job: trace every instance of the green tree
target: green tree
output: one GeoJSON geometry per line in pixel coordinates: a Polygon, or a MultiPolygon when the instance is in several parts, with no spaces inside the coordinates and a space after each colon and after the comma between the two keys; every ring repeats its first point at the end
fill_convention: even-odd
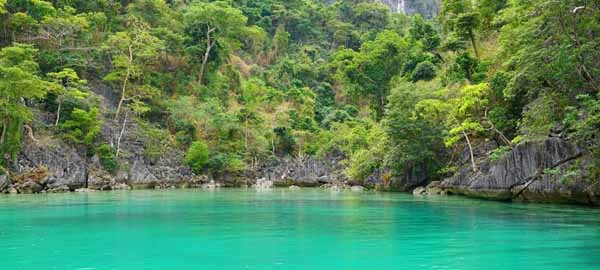
{"type": "Polygon", "coordinates": [[[571,108],[571,111],[565,122],[573,131],[569,137],[589,153],[592,158],[591,164],[586,165],[589,172],[588,178],[592,181],[600,176],[600,100],[599,96],[581,95],[577,97],[579,104],[576,108],[571,108]]]}
{"type": "Polygon", "coordinates": [[[145,79],[147,77],[150,66],[157,59],[159,51],[164,47],[164,43],[149,32],[149,25],[134,17],[129,17],[127,24],[127,31],[118,32],[109,37],[105,45],[105,49],[109,51],[114,69],[104,77],[104,80],[116,84],[120,84],[120,97],[114,118],[118,120],[123,103],[144,97],[155,95],[156,91],[145,79]]]}
{"type": "Polygon", "coordinates": [[[477,171],[474,154],[472,141],[470,136],[474,136],[485,131],[481,118],[487,110],[488,102],[489,85],[484,83],[476,85],[467,85],[461,89],[458,96],[449,100],[450,108],[447,120],[447,124],[450,128],[449,135],[446,139],[446,146],[452,146],[464,138],[468,147],[473,171],[477,171]]]}
{"type": "Polygon", "coordinates": [[[393,175],[402,177],[410,168],[427,168],[426,174],[432,176],[443,163],[443,134],[444,130],[443,119],[445,108],[444,102],[436,102],[436,100],[427,98],[433,95],[429,89],[436,86],[427,84],[419,85],[405,82],[400,84],[393,89],[389,98],[390,102],[386,108],[386,115],[382,122],[388,140],[385,152],[385,165],[391,169],[393,175]]]}
{"type": "Polygon", "coordinates": [[[44,16],[39,23],[40,29],[36,40],[45,40],[37,43],[45,49],[45,55],[43,59],[48,62],[46,65],[59,67],[77,64],[80,65],[83,57],[73,57],[80,51],[92,51],[89,47],[89,37],[90,23],[88,20],[89,14],[77,14],[75,9],[68,6],[57,10],[56,16],[44,16]]]}
{"type": "Polygon", "coordinates": [[[59,126],[63,133],[66,140],[76,144],[81,144],[87,146],[91,146],[95,141],[101,130],[102,121],[98,119],[99,110],[95,107],[88,111],[77,108],[74,109],[71,113],[70,119],[66,120],[59,126]]]}
{"type": "Polygon", "coordinates": [[[476,11],[472,5],[473,1],[469,0],[444,0],[442,4],[442,9],[440,17],[443,24],[448,32],[453,32],[462,38],[468,39],[471,43],[474,52],[476,57],[479,58],[479,53],[475,33],[476,29],[480,26],[480,15],[476,11]]]}
{"type": "Polygon", "coordinates": [[[200,141],[195,141],[197,142],[192,143],[185,156],[184,162],[193,169],[195,173],[200,174],[205,168],[208,163],[209,159],[209,152],[208,147],[205,143],[200,141]]]}
{"type": "Polygon", "coordinates": [[[440,46],[441,40],[440,36],[435,27],[431,22],[425,20],[418,14],[413,17],[412,25],[409,31],[410,37],[422,42],[424,50],[433,52],[440,46]]]}
{"type": "Polygon", "coordinates": [[[187,36],[186,45],[186,49],[192,57],[192,60],[200,63],[197,82],[203,85],[208,63],[211,57],[218,57],[213,55],[216,49],[227,51],[239,47],[241,35],[246,28],[247,19],[240,10],[230,6],[227,2],[222,1],[208,2],[193,2],[186,10],[184,17],[185,32],[187,36]]]}
{"type": "Polygon", "coordinates": [[[425,61],[418,64],[413,72],[412,71],[411,80],[414,82],[421,80],[429,81],[435,78],[436,76],[436,68],[434,64],[429,61],[425,61]]]}
{"type": "Polygon", "coordinates": [[[407,54],[410,50],[409,43],[395,32],[387,31],[383,31],[375,40],[366,43],[362,45],[359,53],[348,49],[337,52],[334,59],[334,63],[345,80],[352,84],[357,86],[354,95],[364,95],[370,97],[372,106],[376,113],[376,118],[380,120],[383,116],[386,100],[390,87],[390,82],[393,77],[400,75],[404,64],[407,62],[407,54]]]}
{"type": "Polygon", "coordinates": [[[61,111],[63,103],[68,100],[80,100],[85,98],[89,95],[85,91],[87,81],[81,80],[77,74],[73,69],[66,68],[61,71],[54,73],[48,73],[47,75],[53,84],[49,91],[55,95],[56,95],[57,109],[56,113],[55,126],[58,126],[61,116],[61,111]]]}
{"type": "Polygon", "coordinates": [[[0,14],[2,14],[6,13],[5,7],[4,7],[6,3],[7,0],[0,0],[0,14]]]}
{"type": "Polygon", "coordinates": [[[35,59],[37,51],[32,46],[16,44],[12,46],[0,49],[0,122],[1,127],[0,140],[0,151],[2,163],[12,155],[18,151],[20,144],[20,136],[22,131],[22,127],[32,120],[32,114],[28,107],[21,101],[45,97],[47,89],[47,83],[42,80],[38,75],[38,65],[35,59]]]}

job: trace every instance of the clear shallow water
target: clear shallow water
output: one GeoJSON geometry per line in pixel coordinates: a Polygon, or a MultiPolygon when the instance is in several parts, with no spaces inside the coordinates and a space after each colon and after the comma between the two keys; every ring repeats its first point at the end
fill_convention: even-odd
{"type": "Polygon", "coordinates": [[[287,270],[302,269],[382,270],[387,269],[524,269],[531,270],[600,269],[600,210],[580,207],[497,203],[454,197],[414,198],[410,195],[393,193],[337,194],[317,190],[256,192],[252,190],[225,189],[215,192],[192,190],[116,192],[85,194],[58,194],[25,196],[0,196],[0,269],[161,269],[283,269],[287,270]]]}

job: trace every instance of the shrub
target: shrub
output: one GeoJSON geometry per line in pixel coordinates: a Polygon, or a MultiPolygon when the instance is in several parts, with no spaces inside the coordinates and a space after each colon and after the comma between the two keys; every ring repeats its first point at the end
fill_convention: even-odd
{"type": "Polygon", "coordinates": [[[436,74],[436,68],[434,64],[429,61],[425,61],[418,64],[412,74],[411,79],[414,83],[415,82],[420,80],[429,81],[435,78],[436,74]]]}
{"type": "Polygon", "coordinates": [[[60,129],[64,132],[64,138],[68,141],[79,144],[91,145],[99,134],[100,134],[102,121],[97,120],[98,108],[93,108],[88,111],[76,108],[71,113],[70,118],[60,125],[60,129]]]}
{"type": "Polygon", "coordinates": [[[195,141],[197,142],[192,143],[185,156],[184,163],[192,168],[195,173],[201,173],[206,167],[208,163],[209,159],[209,152],[208,147],[205,143],[200,141],[195,141]]]}
{"type": "Polygon", "coordinates": [[[520,132],[523,136],[525,141],[536,141],[545,139],[549,135],[551,130],[562,118],[563,113],[560,108],[563,108],[561,98],[558,94],[552,93],[545,93],[529,104],[527,106],[520,124],[519,126],[520,132]]]}
{"type": "Polygon", "coordinates": [[[151,159],[156,159],[160,157],[162,153],[168,151],[173,144],[170,138],[168,130],[160,128],[148,122],[139,120],[137,123],[140,129],[140,137],[144,143],[144,157],[151,159]]]}
{"type": "Polygon", "coordinates": [[[209,158],[207,163],[207,167],[211,173],[216,174],[229,173],[234,173],[242,171],[245,169],[245,164],[240,157],[234,154],[216,153],[209,158]]]}
{"type": "Polygon", "coordinates": [[[345,172],[347,176],[353,179],[362,181],[375,172],[380,166],[381,168],[382,160],[376,156],[370,151],[366,149],[361,149],[354,153],[347,162],[346,162],[348,166],[345,172]]]}
{"type": "Polygon", "coordinates": [[[107,144],[102,144],[97,147],[96,147],[95,151],[99,158],[100,162],[104,169],[110,172],[114,172],[118,170],[119,166],[119,164],[116,158],[116,153],[114,149],[107,144]]]}
{"type": "Polygon", "coordinates": [[[490,154],[490,159],[491,161],[495,161],[499,160],[503,157],[510,152],[511,148],[506,146],[502,146],[493,150],[492,151],[490,154]]]}

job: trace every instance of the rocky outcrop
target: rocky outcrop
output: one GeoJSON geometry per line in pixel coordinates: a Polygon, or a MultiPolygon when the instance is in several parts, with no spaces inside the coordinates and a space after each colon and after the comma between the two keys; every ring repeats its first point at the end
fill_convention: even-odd
{"type": "Polygon", "coordinates": [[[16,184],[16,189],[20,192],[18,193],[27,194],[41,193],[44,188],[41,184],[37,182],[32,180],[28,180],[28,181],[21,183],[16,184]]]}
{"type": "Polygon", "coordinates": [[[575,145],[558,138],[549,138],[542,142],[530,142],[518,145],[503,157],[494,162],[485,160],[479,163],[478,170],[474,172],[469,165],[462,166],[460,170],[452,177],[445,180],[440,184],[442,188],[453,194],[460,194],[473,197],[508,201],[512,200],[537,202],[596,204],[600,199],[600,186],[596,184],[600,179],[590,179],[584,173],[585,159],[583,153],[575,145]]]}
{"type": "Polygon", "coordinates": [[[8,189],[10,185],[10,182],[8,176],[4,175],[0,175],[0,193],[8,189]]]}
{"type": "Polygon", "coordinates": [[[302,187],[315,187],[327,184],[338,186],[346,186],[359,185],[374,189],[386,191],[408,191],[427,182],[427,170],[426,166],[407,166],[406,172],[400,177],[394,177],[388,169],[383,169],[377,170],[363,181],[353,181],[346,176],[344,171],[346,167],[343,163],[345,157],[340,153],[333,152],[326,156],[321,158],[317,158],[308,156],[276,160],[245,176],[251,179],[260,179],[262,178],[273,181],[275,186],[284,187],[295,185],[302,187]]]}
{"type": "MultiPolygon", "coordinates": [[[[423,17],[427,19],[431,19],[435,18],[438,14],[440,10],[441,4],[441,0],[377,0],[380,2],[388,6],[392,12],[399,13],[404,13],[410,15],[419,14],[423,17]]],[[[331,4],[335,2],[335,0],[320,0],[326,3],[331,4]]]]}
{"type": "Polygon", "coordinates": [[[401,176],[393,176],[390,170],[386,168],[377,170],[365,180],[363,184],[368,187],[384,191],[395,191],[408,192],[415,188],[426,184],[428,180],[427,166],[424,164],[418,164],[414,165],[408,165],[401,176]]]}
{"type": "Polygon", "coordinates": [[[259,179],[263,178],[267,180],[273,181],[275,186],[287,186],[294,185],[308,187],[315,187],[327,183],[342,183],[349,180],[344,173],[344,165],[342,164],[343,156],[339,154],[332,154],[324,158],[319,159],[312,157],[306,156],[294,158],[287,158],[274,161],[269,164],[264,164],[261,168],[250,174],[252,179],[259,179]]]}
{"type": "Polygon", "coordinates": [[[50,140],[42,143],[30,143],[24,144],[22,152],[18,159],[17,168],[17,173],[26,173],[41,167],[47,168],[48,176],[45,182],[46,186],[50,189],[62,186],[67,186],[72,190],[86,186],[87,176],[87,164],[85,158],[80,155],[76,149],[58,140],[50,140]]]}
{"type": "MultiPolygon", "coordinates": [[[[20,193],[59,192],[74,191],[78,189],[87,188],[95,190],[112,190],[134,188],[146,188],[182,186],[200,186],[209,179],[194,176],[190,168],[183,164],[183,151],[172,149],[152,158],[148,158],[145,152],[145,142],[140,139],[140,129],[134,121],[129,121],[123,134],[120,146],[121,151],[120,170],[111,174],[104,170],[97,156],[88,157],[85,149],[78,149],[74,146],[66,143],[58,138],[44,134],[40,135],[37,141],[25,141],[21,152],[10,168],[20,180],[11,184],[4,176],[0,181],[0,192],[7,192],[11,188],[20,193]],[[45,174],[43,179],[35,179],[35,172],[43,169],[45,174]]],[[[115,147],[120,130],[117,121],[105,119],[99,141],[106,142],[115,147]]]]}
{"type": "Polygon", "coordinates": [[[129,172],[128,182],[134,186],[147,187],[154,186],[158,182],[158,178],[152,174],[142,159],[136,159],[130,169],[129,172]]]}
{"type": "Polygon", "coordinates": [[[441,182],[439,181],[434,181],[424,187],[418,187],[413,190],[412,194],[416,196],[422,196],[441,195],[445,195],[447,194],[447,190],[446,190],[441,186],[441,182]]]}
{"type": "Polygon", "coordinates": [[[264,179],[260,179],[256,180],[256,183],[251,187],[258,189],[271,189],[274,185],[273,181],[267,180],[263,178],[264,179]]]}
{"type": "Polygon", "coordinates": [[[440,0],[379,0],[384,4],[388,5],[393,12],[404,13],[410,15],[419,14],[423,17],[429,19],[435,18],[439,12],[440,8],[440,0]]]}
{"type": "Polygon", "coordinates": [[[353,192],[355,192],[359,193],[364,191],[365,189],[364,187],[360,186],[353,186],[349,189],[353,192]]]}

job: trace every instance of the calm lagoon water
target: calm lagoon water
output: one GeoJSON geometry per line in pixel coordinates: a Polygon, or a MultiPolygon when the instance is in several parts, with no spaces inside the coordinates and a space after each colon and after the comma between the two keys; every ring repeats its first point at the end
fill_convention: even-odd
{"type": "Polygon", "coordinates": [[[281,269],[342,270],[427,269],[522,269],[533,270],[600,269],[600,210],[570,206],[500,203],[453,197],[416,198],[408,194],[386,193],[333,193],[315,189],[298,191],[276,190],[264,192],[238,189],[225,189],[214,192],[193,190],[113,192],[86,194],[57,194],[24,196],[0,196],[0,269],[122,269],[126,270],[145,269],[255,269],[260,270],[281,269]]]}

